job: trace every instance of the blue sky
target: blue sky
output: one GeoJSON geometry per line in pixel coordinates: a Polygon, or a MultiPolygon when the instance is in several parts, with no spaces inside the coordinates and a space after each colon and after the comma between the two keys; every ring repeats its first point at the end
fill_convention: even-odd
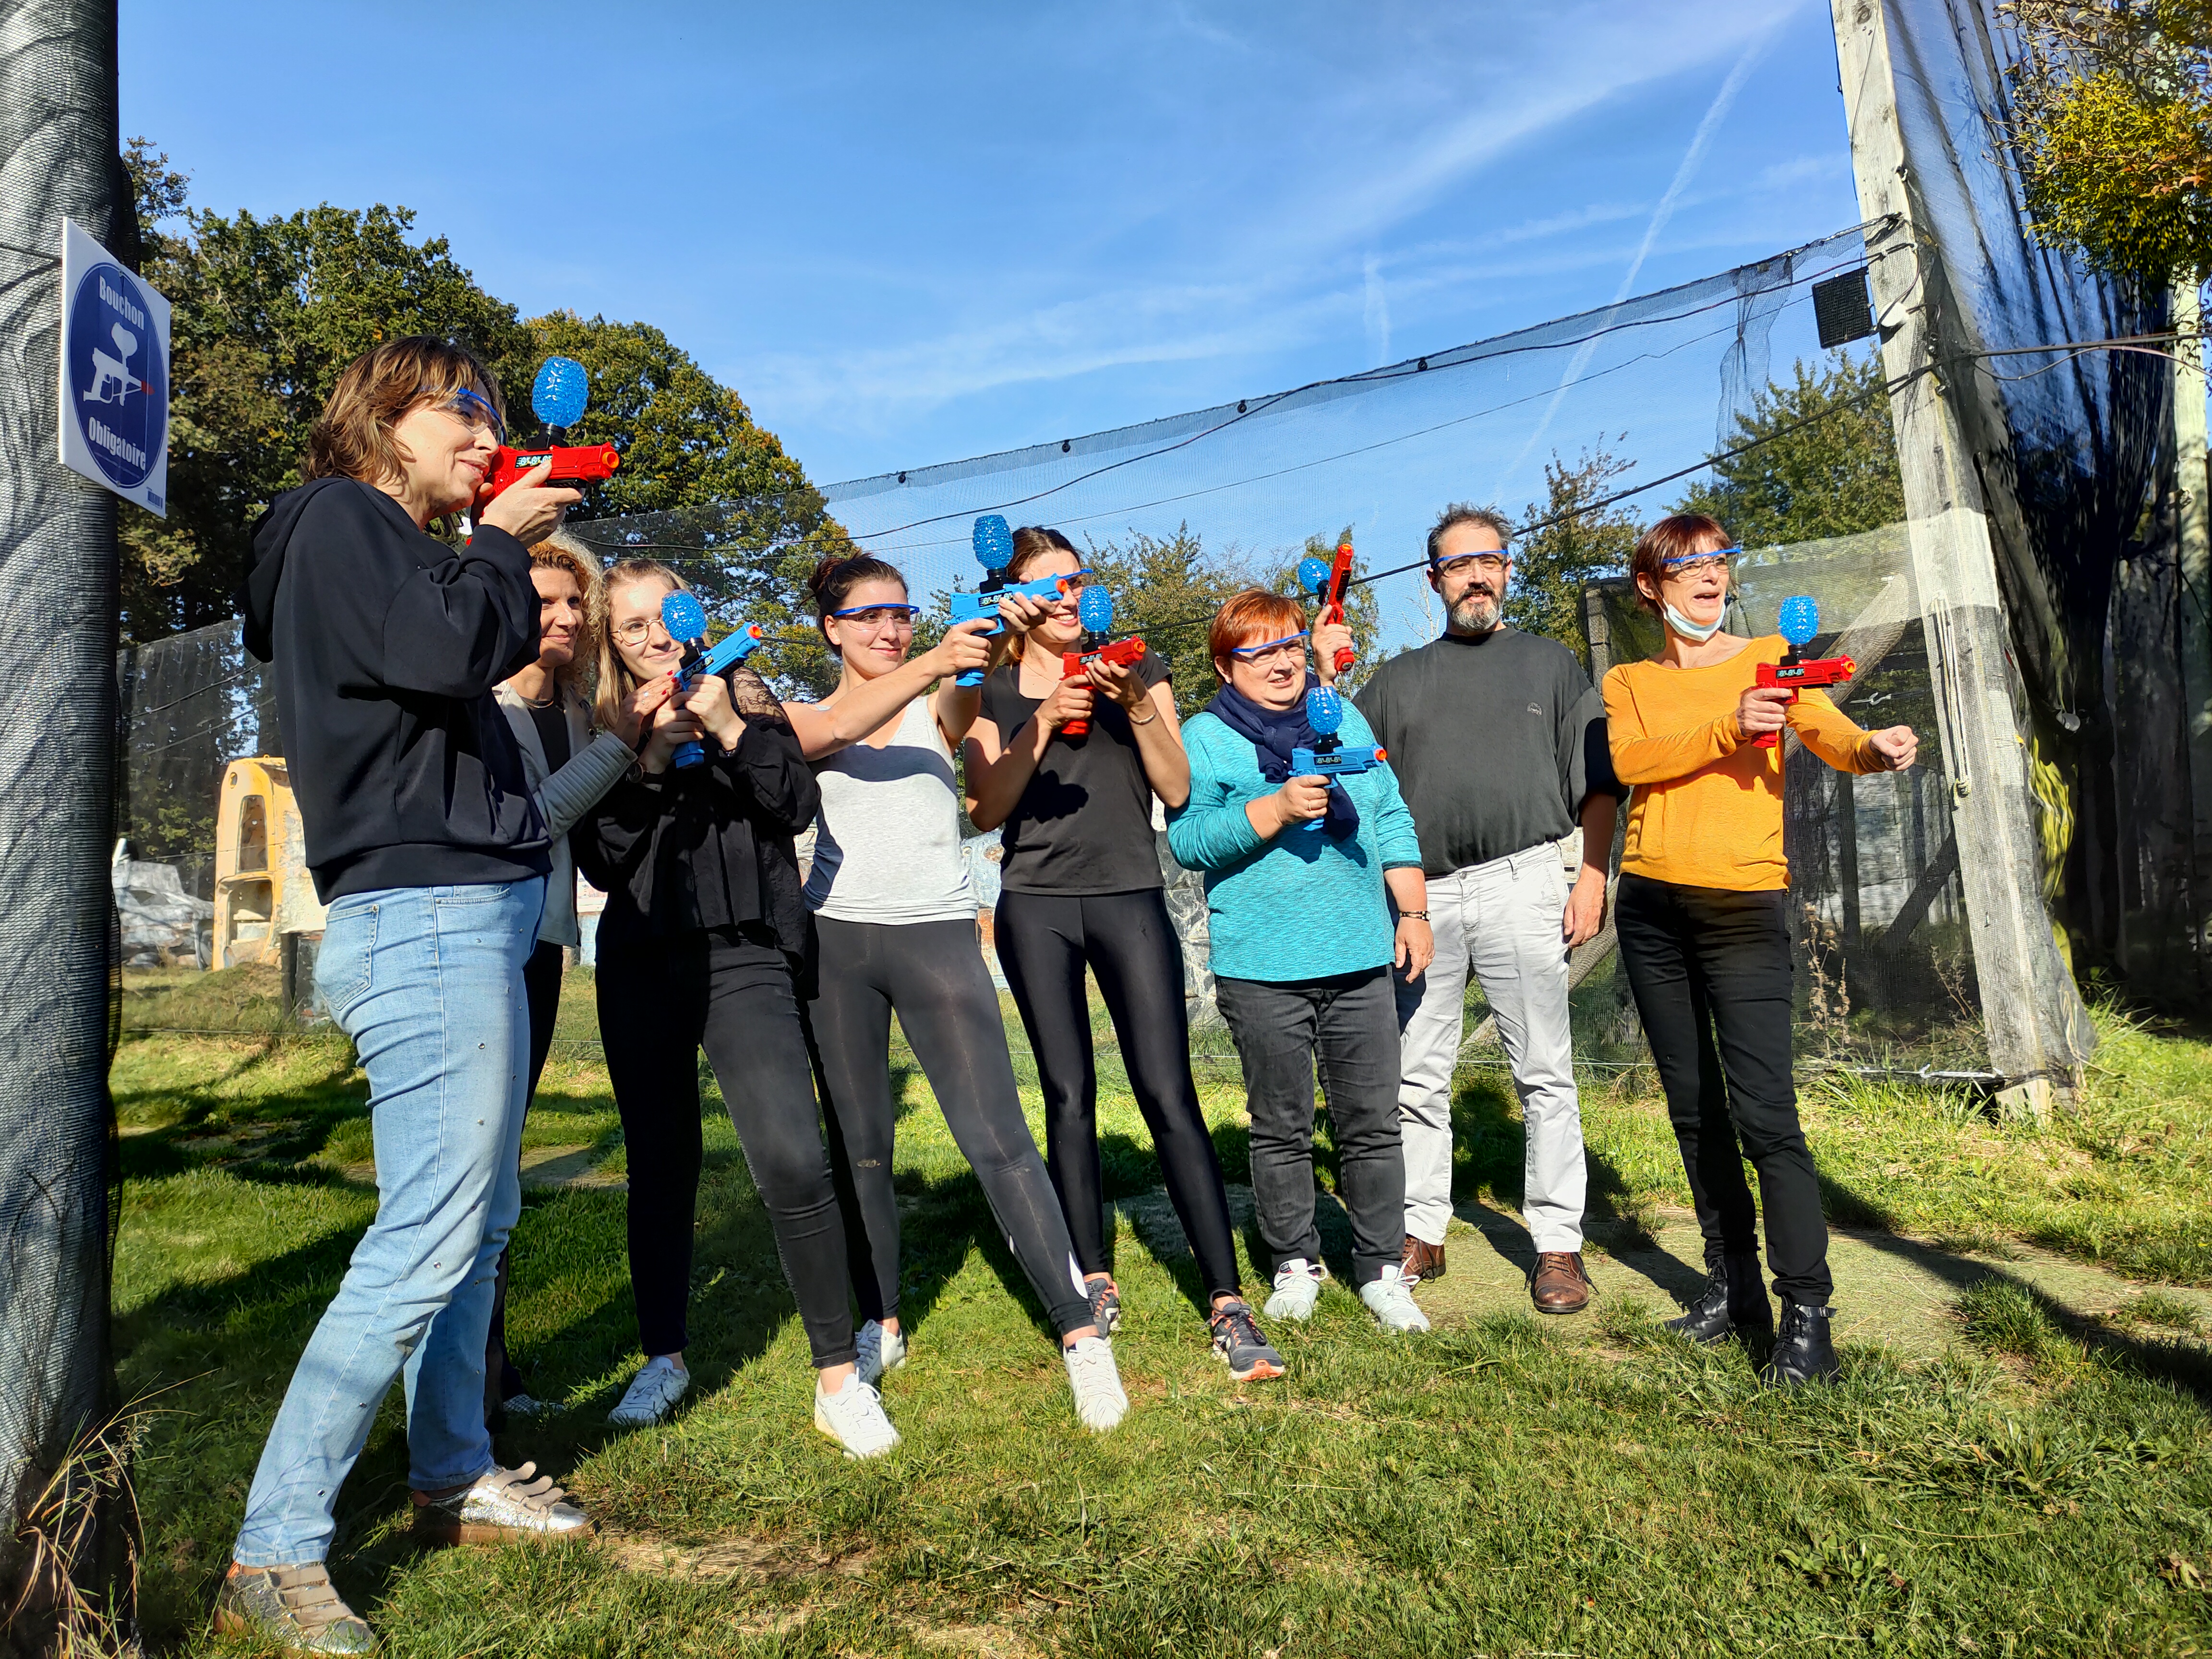
{"type": "Polygon", "coordinates": [[[532,313],[559,307],[657,324],[747,400],[822,483],[1071,435],[1295,385],[1455,344],[1719,270],[1850,224],[1856,218],[1826,3],[1335,4],[695,6],[122,3],[123,131],[151,137],[191,173],[197,205],[276,214],[318,203],[408,204],[487,288],[532,313]]]}

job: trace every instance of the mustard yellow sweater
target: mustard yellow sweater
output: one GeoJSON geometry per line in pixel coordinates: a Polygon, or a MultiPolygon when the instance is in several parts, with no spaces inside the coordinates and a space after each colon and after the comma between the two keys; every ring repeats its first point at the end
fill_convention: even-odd
{"type": "MultiPolygon", "coordinates": [[[[1759,749],[1740,727],[1735,711],[1761,663],[1778,663],[1789,647],[1779,635],[1758,638],[1725,663],[1680,669],[1655,660],[1621,665],[1607,672],[1602,687],[1612,757],[1619,781],[1633,787],[1621,871],[1682,885],[1745,890],[1784,890],[1790,877],[1784,850],[1783,746],[1759,749]]],[[[1836,769],[1859,775],[1884,769],[1867,736],[1820,690],[1806,690],[1786,710],[1789,726],[1814,753],[1836,769]]]]}

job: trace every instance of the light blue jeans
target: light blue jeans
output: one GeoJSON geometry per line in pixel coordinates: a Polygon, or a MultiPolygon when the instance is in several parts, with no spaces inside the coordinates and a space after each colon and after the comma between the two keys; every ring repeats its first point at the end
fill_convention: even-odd
{"type": "Polygon", "coordinates": [[[343,896],[331,906],[316,966],[317,987],[334,1020],[355,1042],[369,1084],[380,1208],[298,1364],[258,1467],[234,1557],[252,1567],[321,1561],[333,1535],[336,1492],[358,1456],[392,1381],[404,1371],[411,1486],[433,1491],[471,1482],[494,1463],[484,1420],[483,1363],[497,1261],[520,1209],[519,1155],[531,1054],[521,969],[535,943],[545,884],[536,878],[517,883],[376,890],[343,896]]]}

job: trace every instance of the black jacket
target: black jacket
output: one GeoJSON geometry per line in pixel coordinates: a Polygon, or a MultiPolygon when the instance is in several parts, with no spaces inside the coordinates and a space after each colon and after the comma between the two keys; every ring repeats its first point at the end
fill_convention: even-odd
{"type": "Polygon", "coordinates": [[[819,788],[779,707],[750,671],[739,670],[737,703],[748,725],[733,753],[721,756],[710,738],[702,764],[653,774],[633,770],[571,830],[570,842],[579,869],[608,896],[595,939],[599,951],[613,952],[642,942],[711,928],[769,934],[799,965],[812,960],[812,922],[803,900],[793,836],[812,821],[819,806],[819,788]]]}
{"type": "Polygon", "coordinates": [[[459,553],[421,530],[390,495],[352,479],[319,479],[277,498],[254,531],[255,564],[243,590],[246,649],[276,665],[276,702],[283,750],[305,831],[307,860],[322,900],[369,889],[508,882],[547,873],[550,842],[526,781],[517,742],[491,692],[498,683],[536,659],[538,607],[526,550],[506,532],[484,526],[459,553]]]}

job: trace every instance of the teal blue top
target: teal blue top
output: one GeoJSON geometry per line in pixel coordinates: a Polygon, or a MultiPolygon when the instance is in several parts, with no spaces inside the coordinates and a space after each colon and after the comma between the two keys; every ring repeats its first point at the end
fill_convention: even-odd
{"type": "MultiPolygon", "coordinates": [[[[1212,968],[1216,975],[1275,982],[1296,981],[1366,970],[1394,963],[1396,945],[1383,878],[1386,869],[1422,867],[1414,823],[1388,763],[1340,780],[1361,816],[1357,836],[1342,840],[1292,823],[1271,839],[1262,839],[1243,810],[1249,802],[1275,791],[1259,769],[1256,747],[1211,714],[1200,713],[1182,730],[1191,769],[1190,799],[1168,815],[1170,848],[1182,866],[1202,872],[1209,905],[1212,968]]],[[[1365,720],[1347,702],[1339,737],[1347,747],[1375,742],[1365,720]]]]}

